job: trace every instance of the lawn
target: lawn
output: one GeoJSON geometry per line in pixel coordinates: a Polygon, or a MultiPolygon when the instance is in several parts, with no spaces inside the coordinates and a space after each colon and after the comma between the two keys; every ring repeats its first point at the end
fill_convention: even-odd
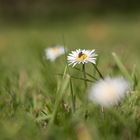
{"type": "MultiPolygon", "coordinates": [[[[61,56],[54,62],[45,59],[44,49],[53,45],[65,45],[68,54],[71,50],[80,49],[95,49],[98,56],[98,67],[104,76],[118,76],[123,75],[126,79],[127,76],[120,67],[112,55],[114,51],[130,76],[133,72],[136,76],[137,82],[139,82],[139,73],[140,68],[139,64],[140,42],[139,36],[140,32],[140,19],[136,16],[112,16],[114,15],[95,17],[88,15],[82,16],[66,20],[48,21],[17,22],[1,23],[0,30],[0,105],[0,139],[6,140],[15,139],[13,140],[24,139],[32,139],[36,140],[40,139],[57,140],[125,140],[138,140],[140,136],[140,93],[139,91],[140,87],[139,83],[136,85],[135,89],[130,92],[119,105],[108,108],[105,108],[103,112],[101,111],[101,107],[87,100],[87,93],[92,83],[88,83],[88,88],[85,89],[84,81],[80,79],[71,78],[70,74],[80,77],[83,76],[81,71],[76,70],[70,66],[68,71],[65,67],[67,63],[64,55],[61,56]],[[72,81],[73,88],[73,92],[75,96],[76,107],[75,111],[72,110],[70,81],[72,81]],[[86,119],[85,117],[85,110],[89,110],[86,119]]],[[[90,73],[97,75],[90,64],[87,64],[86,71],[90,73]]],[[[82,69],[80,64],[77,68],[82,69]]]]}

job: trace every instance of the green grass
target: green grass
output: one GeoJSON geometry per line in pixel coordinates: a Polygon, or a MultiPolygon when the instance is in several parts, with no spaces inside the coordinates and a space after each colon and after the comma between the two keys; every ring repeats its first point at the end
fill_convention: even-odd
{"type": "MultiPolygon", "coordinates": [[[[139,38],[140,30],[140,20],[135,18],[119,17],[106,17],[94,18],[90,16],[85,16],[85,17],[67,21],[60,21],[41,24],[11,24],[1,24],[0,41],[0,126],[0,139],[19,139],[23,140],[27,139],[70,140],[121,140],[138,140],[140,136],[140,107],[139,109],[140,101],[139,83],[136,87],[134,91],[123,100],[120,105],[109,109],[105,109],[104,114],[101,111],[101,107],[86,101],[87,94],[84,87],[84,81],[76,79],[72,79],[73,91],[76,98],[76,108],[75,112],[71,112],[72,103],[71,100],[71,91],[69,85],[70,78],[68,73],[63,73],[66,65],[65,57],[63,55],[53,63],[47,60],[44,60],[44,49],[49,46],[55,44],[63,45],[63,34],[65,39],[65,44],[69,51],[78,48],[95,49],[99,56],[99,62],[98,67],[104,76],[111,75],[111,76],[122,75],[130,77],[134,70],[135,65],[136,67],[136,79],[139,82],[139,72],[140,68],[139,64],[140,42],[139,38]],[[112,52],[115,52],[118,56],[123,66],[112,57],[112,52]],[[88,109],[88,117],[85,121],[85,110],[88,109]],[[57,74],[64,74],[63,78],[57,74]]],[[[82,73],[74,69],[70,68],[70,73],[78,77],[82,77],[82,73]]],[[[92,66],[87,65],[87,71],[93,74],[92,66]]],[[[90,83],[88,85],[90,88],[90,83]]]]}

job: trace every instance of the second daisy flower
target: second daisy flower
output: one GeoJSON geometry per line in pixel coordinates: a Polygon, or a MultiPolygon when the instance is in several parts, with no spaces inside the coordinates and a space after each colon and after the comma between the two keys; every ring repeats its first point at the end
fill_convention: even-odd
{"type": "Polygon", "coordinates": [[[78,64],[82,63],[82,64],[90,62],[91,63],[96,64],[96,59],[97,53],[96,55],[95,50],[87,50],[83,49],[85,50],[77,49],[79,50],[73,51],[68,55],[67,59],[69,63],[69,65],[73,65],[73,67],[78,64]]]}

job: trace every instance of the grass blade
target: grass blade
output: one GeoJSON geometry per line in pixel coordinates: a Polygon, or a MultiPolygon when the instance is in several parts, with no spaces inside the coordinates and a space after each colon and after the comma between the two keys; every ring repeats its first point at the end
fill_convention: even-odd
{"type": "Polygon", "coordinates": [[[118,67],[124,76],[132,83],[133,83],[133,80],[131,76],[125,67],[122,62],[119,58],[116,53],[113,52],[112,55],[118,67]]]}

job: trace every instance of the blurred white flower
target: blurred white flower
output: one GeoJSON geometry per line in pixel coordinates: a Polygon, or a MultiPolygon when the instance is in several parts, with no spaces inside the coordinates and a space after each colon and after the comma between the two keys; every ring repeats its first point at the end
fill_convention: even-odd
{"type": "Polygon", "coordinates": [[[73,67],[77,64],[84,63],[82,64],[90,62],[96,64],[96,59],[97,53],[96,55],[95,50],[87,50],[83,49],[85,50],[77,49],[79,50],[73,51],[68,55],[67,60],[69,61],[69,65],[73,65],[73,67]]]}
{"type": "Polygon", "coordinates": [[[46,48],[45,50],[45,54],[46,58],[52,60],[50,61],[55,61],[55,59],[65,53],[64,48],[63,46],[57,45],[58,46],[46,48]]]}
{"type": "Polygon", "coordinates": [[[114,78],[107,77],[107,78],[100,80],[92,86],[89,94],[89,99],[99,104],[104,107],[107,107],[118,104],[123,97],[127,94],[130,89],[130,87],[127,81],[123,78],[122,77],[114,78]]]}

